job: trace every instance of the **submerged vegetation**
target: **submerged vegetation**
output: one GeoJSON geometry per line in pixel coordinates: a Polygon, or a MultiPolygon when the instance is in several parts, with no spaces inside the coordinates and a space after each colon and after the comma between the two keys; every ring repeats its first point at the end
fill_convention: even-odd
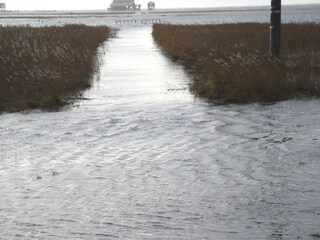
{"type": "Polygon", "coordinates": [[[282,50],[280,59],[269,57],[269,24],[245,23],[243,24],[201,25],[193,25],[185,26],[181,25],[155,24],[153,28],[153,35],[155,40],[172,60],[182,62],[185,67],[195,75],[191,88],[197,95],[212,101],[227,103],[239,103],[275,101],[298,97],[309,97],[320,96],[320,25],[314,24],[283,24],[282,31],[282,50]]]}
{"type": "Polygon", "coordinates": [[[97,48],[110,36],[111,32],[110,28],[103,26],[94,27],[82,25],[66,25],[61,27],[43,27],[35,28],[27,26],[19,27],[0,27],[0,111],[18,111],[33,108],[52,109],[56,109],[66,105],[68,101],[62,100],[69,97],[80,95],[81,91],[91,86],[92,75],[98,67],[97,56],[97,48]]]}
{"type": "Polygon", "coordinates": [[[314,234],[311,234],[311,238],[312,237],[315,239],[320,239],[320,234],[318,233],[314,234]]]}

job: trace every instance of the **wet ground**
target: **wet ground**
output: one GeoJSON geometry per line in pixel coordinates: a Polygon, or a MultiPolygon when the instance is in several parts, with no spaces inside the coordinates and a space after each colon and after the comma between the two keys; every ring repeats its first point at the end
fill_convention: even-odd
{"type": "Polygon", "coordinates": [[[0,115],[0,239],[191,239],[268,239],[272,240],[293,239],[314,239],[311,235],[319,233],[320,213],[320,120],[320,101],[311,99],[287,101],[270,105],[257,104],[243,105],[215,106],[195,98],[188,90],[189,77],[179,65],[174,64],[164,56],[152,39],[150,26],[120,28],[117,37],[111,40],[101,48],[101,69],[96,78],[95,87],[86,93],[87,99],[64,111],[49,113],[42,112],[6,114],[0,115]]]}

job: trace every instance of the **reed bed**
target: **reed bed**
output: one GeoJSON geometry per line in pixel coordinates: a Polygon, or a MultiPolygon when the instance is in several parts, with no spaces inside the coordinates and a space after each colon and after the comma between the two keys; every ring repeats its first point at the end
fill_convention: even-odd
{"type": "Polygon", "coordinates": [[[0,111],[18,111],[33,108],[39,108],[46,109],[59,108],[67,103],[64,99],[77,96],[85,89],[90,87],[92,76],[98,68],[97,54],[97,50],[100,44],[104,42],[111,35],[111,31],[108,27],[102,26],[94,27],[82,25],[66,25],[61,27],[46,27],[34,28],[29,26],[5,27],[0,27],[0,111]]]}
{"type": "Polygon", "coordinates": [[[173,61],[179,61],[194,74],[194,80],[190,86],[196,95],[221,103],[243,103],[276,101],[299,97],[320,97],[320,25],[314,24],[282,24],[282,50],[280,58],[272,58],[269,54],[269,24],[243,23],[240,24],[206,25],[177,25],[157,24],[153,25],[153,36],[156,41],[173,61]]]}

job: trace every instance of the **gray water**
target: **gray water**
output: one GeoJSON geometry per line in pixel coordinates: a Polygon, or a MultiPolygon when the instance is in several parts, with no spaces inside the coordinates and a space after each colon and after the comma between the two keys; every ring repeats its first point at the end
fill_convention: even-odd
{"type": "MultiPolygon", "coordinates": [[[[265,23],[270,21],[270,6],[263,6],[251,8],[232,8],[210,9],[202,9],[209,12],[200,12],[193,9],[173,9],[166,11],[161,10],[153,12],[148,12],[144,11],[131,14],[113,14],[103,11],[81,12],[0,12],[0,25],[19,25],[44,26],[71,24],[104,25],[118,27],[127,27],[128,24],[117,25],[116,20],[136,20],[136,24],[129,24],[132,26],[141,26],[146,24],[141,24],[141,20],[150,19],[154,19],[161,20],[162,23],[181,24],[213,24],[230,23],[253,22],[265,23]]],[[[309,5],[283,6],[282,15],[282,20],[284,23],[297,22],[320,22],[320,4],[315,5],[309,5]]]]}
{"type": "Polygon", "coordinates": [[[101,70],[95,77],[94,87],[84,94],[88,99],[60,112],[46,113],[38,112],[6,114],[0,115],[0,239],[191,239],[253,239],[281,240],[286,239],[315,239],[310,235],[320,233],[320,120],[320,100],[292,100],[269,105],[260,104],[216,106],[195,98],[188,90],[189,77],[180,66],[169,61],[153,41],[150,26],[121,27],[117,36],[103,45],[100,50],[101,70]]]}

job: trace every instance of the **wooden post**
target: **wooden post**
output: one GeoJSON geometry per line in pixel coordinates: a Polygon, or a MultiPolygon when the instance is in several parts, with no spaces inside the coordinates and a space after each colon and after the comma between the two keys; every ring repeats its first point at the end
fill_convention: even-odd
{"type": "Polygon", "coordinates": [[[281,44],[281,0],[271,0],[271,17],[270,36],[270,50],[271,56],[275,57],[279,57],[280,56],[281,44]]]}

